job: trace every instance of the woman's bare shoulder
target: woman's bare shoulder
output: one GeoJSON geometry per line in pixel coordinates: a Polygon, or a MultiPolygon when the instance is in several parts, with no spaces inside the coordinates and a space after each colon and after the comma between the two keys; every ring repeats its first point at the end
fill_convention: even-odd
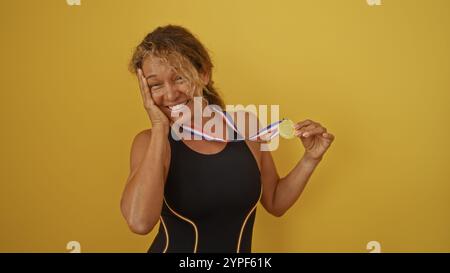
{"type": "MultiPolygon", "coordinates": [[[[133,169],[140,163],[144,156],[146,152],[151,139],[152,130],[150,127],[149,129],[145,129],[136,134],[133,141],[131,149],[131,157],[130,161],[131,169],[133,169]]],[[[165,167],[169,167],[168,166],[170,162],[170,145],[168,145],[167,148],[167,152],[169,156],[166,159],[164,163],[165,167]]]]}
{"type": "Polygon", "coordinates": [[[145,140],[150,138],[152,129],[150,128],[146,129],[145,129],[137,133],[135,137],[135,140],[145,140]]]}
{"type": "Polygon", "coordinates": [[[146,129],[137,133],[134,138],[131,147],[130,164],[130,168],[133,170],[139,163],[142,159],[146,149],[150,141],[151,137],[151,129],[146,129]]]}
{"type": "Polygon", "coordinates": [[[140,147],[144,145],[144,146],[147,145],[150,140],[151,136],[151,129],[149,128],[150,129],[145,129],[141,131],[136,134],[133,140],[133,144],[132,145],[133,147],[138,146],[140,147]]]}

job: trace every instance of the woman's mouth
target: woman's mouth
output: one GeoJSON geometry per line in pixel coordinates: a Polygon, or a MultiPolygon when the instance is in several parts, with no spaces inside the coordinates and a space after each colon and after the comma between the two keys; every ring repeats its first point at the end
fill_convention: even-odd
{"type": "Polygon", "coordinates": [[[187,100],[181,103],[176,105],[166,106],[171,112],[177,112],[181,111],[184,107],[186,105],[187,105],[190,100],[187,100]]]}

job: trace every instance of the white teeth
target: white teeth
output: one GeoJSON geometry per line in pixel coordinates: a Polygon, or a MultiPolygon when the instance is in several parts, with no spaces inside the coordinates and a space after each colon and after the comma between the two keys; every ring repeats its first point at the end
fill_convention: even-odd
{"type": "Polygon", "coordinates": [[[176,105],[172,106],[168,106],[169,109],[173,111],[177,111],[181,110],[185,105],[187,103],[186,102],[176,105]]]}

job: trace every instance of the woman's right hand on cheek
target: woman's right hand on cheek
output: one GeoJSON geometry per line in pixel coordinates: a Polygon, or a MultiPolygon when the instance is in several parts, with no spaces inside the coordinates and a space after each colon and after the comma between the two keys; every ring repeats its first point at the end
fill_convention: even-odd
{"type": "Polygon", "coordinates": [[[151,95],[148,85],[141,69],[137,69],[137,76],[144,105],[150,119],[153,127],[159,127],[168,128],[170,124],[169,120],[167,117],[155,103],[151,95]]]}

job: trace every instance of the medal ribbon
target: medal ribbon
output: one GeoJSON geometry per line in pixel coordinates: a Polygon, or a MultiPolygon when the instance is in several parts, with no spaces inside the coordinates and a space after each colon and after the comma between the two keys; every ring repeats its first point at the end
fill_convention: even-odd
{"type": "MultiPolygon", "coordinates": [[[[259,137],[267,134],[271,135],[269,137],[270,140],[277,136],[279,133],[278,129],[279,125],[285,118],[275,122],[260,130],[254,135],[248,138],[249,140],[254,141],[259,137]]],[[[195,135],[203,137],[207,140],[211,141],[230,142],[237,141],[241,141],[245,138],[240,138],[236,139],[228,140],[212,136],[197,129],[184,125],[180,126],[185,130],[194,134],[195,135]]],[[[242,135],[240,133],[234,124],[229,114],[219,109],[216,109],[216,107],[211,107],[215,112],[220,114],[225,121],[227,125],[233,129],[238,135],[242,135]]]]}

